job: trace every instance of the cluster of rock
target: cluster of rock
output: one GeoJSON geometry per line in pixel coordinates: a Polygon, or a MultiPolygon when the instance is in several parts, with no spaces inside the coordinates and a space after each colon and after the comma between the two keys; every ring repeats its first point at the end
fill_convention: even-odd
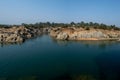
{"type": "Polygon", "coordinates": [[[5,42],[12,43],[17,42],[21,42],[25,41],[25,40],[33,37],[41,33],[42,32],[38,29],[30,28],[29,29],[23,26],[21,26],[19,27],[4,28],[0,28],[0,42],[4,42],[7,43],[5,42]]]}
{"type": "Polygon", "coordinates": [[[50,33],[52,28],[48,27],[44,28],[41,28],[41,32],[44,33],[50,33]]]}
{"type": "Polygon", "coordinates": [[[46,28],[27,28],[23,26],[18,26],[20,27],[3,28],[0,28],[0,42],[10,43],[21,42],[26,41],[24,40],[29,39],[35,37],[36,37],[41,34],[44,33],[50,33],[50,36],[54,37],[55,39],[62,40],[107,40],[111,39],[116,40],[120,40],[120,31],[111,30],[107,30],[93,29],[87,30],[79,28],[60,28],[62,27],[56,28],[48,28],[50,27],[46,28]]]}
{"type": "Polygon", "coordinates": [[[120,31],[110,30],[111,31],[107,30],[93,29],[89,30],[81,29],[77,28],[79,29],[71,28],[55,28],[51,30],[50,35],[56,39],[61,40],[119,40],[120,38],[120,31]]]}

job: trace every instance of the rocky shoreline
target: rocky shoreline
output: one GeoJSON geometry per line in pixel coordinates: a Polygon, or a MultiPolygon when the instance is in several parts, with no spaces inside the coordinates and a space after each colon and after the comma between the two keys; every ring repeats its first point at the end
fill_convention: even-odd
{"type": "Polygon", "coordinates": [[[74,28],[76,27],[64,28],[60,27],[56,28],[51,27],[45,28],[32,28],[34,27],[27,28],[23,26],[19,26],[19,27],[2,28],[0,28],[0,43],[10,43],[23,42],[28,39],[36,37],[44,33],[48,33],[49,35],[55,39],[60,40],[114,40],[119,41],[120,39],[120,31],[118,30],[111,30],[95,29],[86,30],[83,28],[74,28]]]}
{"type": "Polygon", "coordinates": [[[58,40],[114,40],[119,41],[120,39],[120,31],[118,30],[110,30],[96,29],[91,28],[90,30],[86,30],[83,28],[77,28],[74,27],[70,28],[55,28],[51,30],[50,35],[51,36],[58,40]]]}
{"type": "Polygon", "coordinates": [[[20,27],[16,27],[4,28],[0,28],[0,43],[10,43],[23,42],[28,39],[39,36],[41,34],[47,32],[48,29],[46,28],[39,29],[37,28],[27,28],[23,26],[18,26],[20,27]]]}

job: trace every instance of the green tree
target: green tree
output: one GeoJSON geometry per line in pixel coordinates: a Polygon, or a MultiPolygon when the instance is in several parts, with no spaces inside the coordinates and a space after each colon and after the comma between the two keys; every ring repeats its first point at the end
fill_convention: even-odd
{"type": "Polygon", "coordinates": [[[76,24],[73,22],[72,22],[69,24],[73,27],[75,27],[76,24]]]}

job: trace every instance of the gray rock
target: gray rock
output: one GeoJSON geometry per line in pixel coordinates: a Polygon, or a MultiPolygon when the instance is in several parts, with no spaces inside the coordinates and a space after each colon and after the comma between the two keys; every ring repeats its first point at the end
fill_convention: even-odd
{"type": "Polygon", "coordinates": [[[62,32],[58,34],[56,39],[61,40],[67,40],[69,36],[68,35],[67,33],[62,33],[62,32]]]}
{"type": "Polygon", "coordinates": [[[20,27],[13,27],[8,29],[4,28],[1,29],[0,27],[0,42],[7,42],[11,43],[18,42],[22,42],[26,39],[28,39],[34,37],[36,35],[40,34],[41,31],[38,29],[30,28],[28,29],[22,26],[20,27]]]}

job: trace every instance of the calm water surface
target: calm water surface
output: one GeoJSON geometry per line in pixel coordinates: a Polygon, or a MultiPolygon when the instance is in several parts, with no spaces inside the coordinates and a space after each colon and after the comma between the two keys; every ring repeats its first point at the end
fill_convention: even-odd
{"type": "Polygon", "coordinates": [[[57,41],[52,39],[47,35],[43,35],[35,39],[29,40],[24,43],[20,44],[11,44],[13,45],[7,44],[0,44],[0,80],[120,80],[120,42],[110,41],[62,41],[57,41]]]}

